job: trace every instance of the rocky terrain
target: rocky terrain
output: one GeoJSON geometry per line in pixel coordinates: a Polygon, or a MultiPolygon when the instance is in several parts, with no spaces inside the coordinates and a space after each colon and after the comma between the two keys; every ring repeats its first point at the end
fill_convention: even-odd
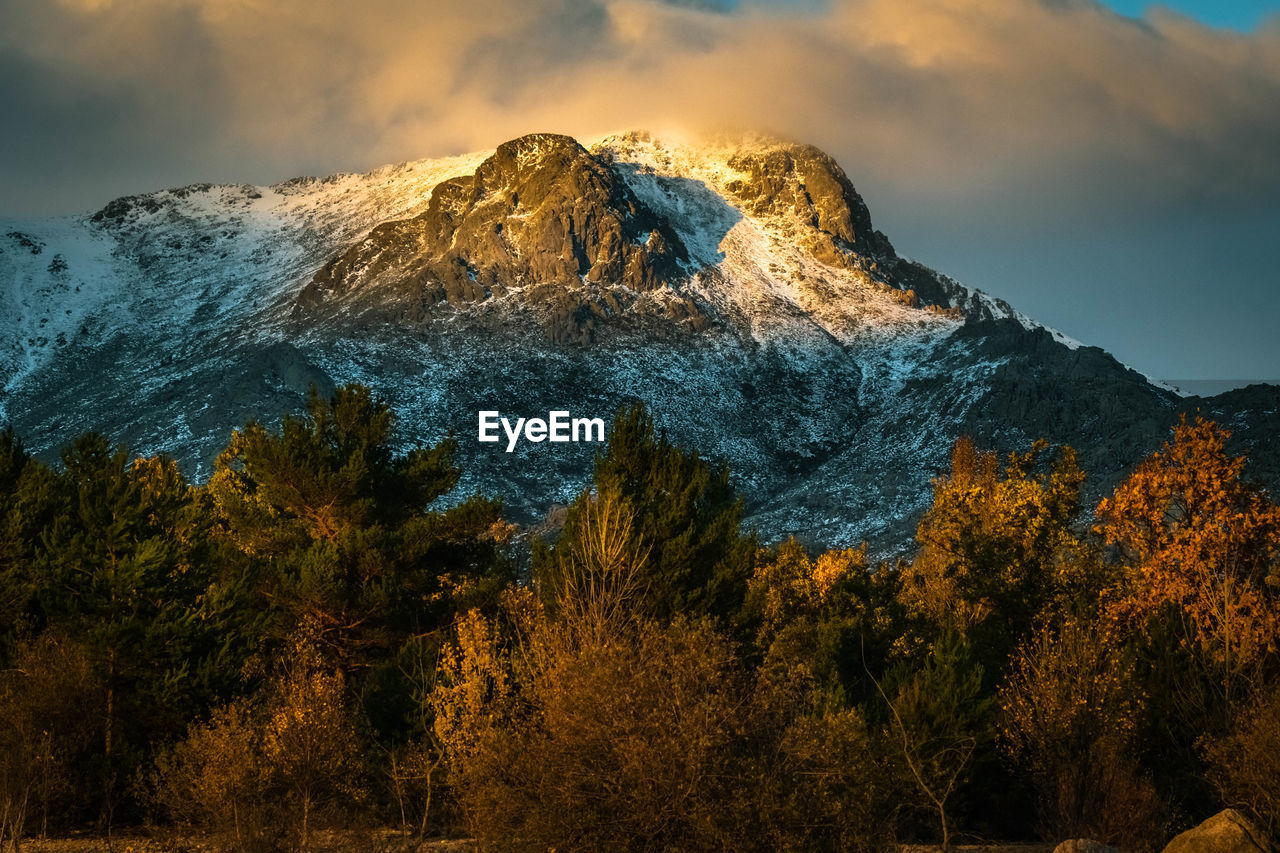
{"type": "Polygon", "coordinates": [[[1280,485],[1280,389],[1259,385],[1207,399],[1188,398],[988,297],[898,255],[839,164],[813,147],[764,138],[684,146],[636,132],[583,145],[567,137],[536,133],[474,155],[263,187],[198,185],[119,199],[90,215],[0,225],[0,417],[45,455],[80,431],[96,428],[142,453],[169,453],[202,478],[233,427],[254,416],[269,421],[300,406],[308,389],[356,379],[373,386],[397,406],[404,442],[434,441],[454,430],[466,465],[462,490],[502,495],[514,519],[532,521],[583,488],[596,445],[477,443],[476,411],[535,417],[555,408],[606,419],[627,400],[644,400],[670,435],[730,464],[748,501],[749,519],[770,539],[794,533],[825,544],[870,540],[878,553],[902,547],[956,436],[968,432],[981,444],[1009,451],[1041,436],[1079,448],[1094,497],[1161,441],[1181,412],[1199,410],[1227,424],[1254,458],[1254,476],[1280,485]]]}

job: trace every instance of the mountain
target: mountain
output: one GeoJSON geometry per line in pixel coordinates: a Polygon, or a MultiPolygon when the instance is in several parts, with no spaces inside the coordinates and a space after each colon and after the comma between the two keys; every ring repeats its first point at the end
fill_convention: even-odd
{"type": "Polygon", "coordinates": [[[460,440],[465,472],[462,490],[502,495],[515,519],[534,520],[584,487],[597,444],[478,443],[477,412],[496,409],[513,420],[558,410],[607,419],[624,402],[642,399],[673,438],[729,463],[748,502],[749,519],[769,539],[794,533],[829,544],[870,540],[880,553],[903,546],[957,435],[968,433],[984,446],[1010,451],[1041,437],[1078,448],[1095,497],[1159,443],[1182,411],[1202,411],[1235,429],[1238,447],[1254,454],[1253,474],[1274,487],[1280,480],[1280,389],[1259,385],[1207,399],[1190,398],[1017,313],[1010,306],[898,255],[839,164],[814,147],[763,138],[688,146],[633,132],[584,146],[569,137],[534,133],[479,154],[263,187],[198,185],[117,199],[92,215],[0,224],[0,416],[46,456],[78,432],[96,428],[144,454],[169,453],[201,479],[234,426],[300,408],[308,389],[357,379],[374,387],[397,407],[404,442],[435,441],[452,429],[460,440]]]}

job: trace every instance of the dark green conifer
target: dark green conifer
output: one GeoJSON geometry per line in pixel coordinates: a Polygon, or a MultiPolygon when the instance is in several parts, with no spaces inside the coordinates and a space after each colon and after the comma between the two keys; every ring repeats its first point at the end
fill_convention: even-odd
{"type": "MultiPolygon", "coordinates": [[[[743,502],[731,485],[727,466],[708,463],[695,452],[673,444],[656,426],[644,406],[637,404],[617,413],[606,450],[596,457],[592,491],[597,494],[614,493],[631,511],[637,552],[646,554],[641,607],[652,617],[666,622],[678,615],[711,615],[735,622],[740,616],[756,548],[754,535],[741,533],[743,502]]],[[[537,548],[534,555],[534,573],[546,592],[554,590],[576,548],[577,520],[592,492],[581,494],[570,508],[563,532],[553,544],[537,548]]]]}

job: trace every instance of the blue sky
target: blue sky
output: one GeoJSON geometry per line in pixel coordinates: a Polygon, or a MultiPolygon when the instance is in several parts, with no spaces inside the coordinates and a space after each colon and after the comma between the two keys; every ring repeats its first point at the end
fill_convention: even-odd
{"type": "MultiPolygon", "coordinates": [[[[1216,27],[1230,28],[1248,32],[1254,30],[1264,17],[1280,13],[1280,3],[1273,0],[1168,0],[1160,4],[1216,27]]],[[[1155,5],[1145,0],[1106,0],[1104,4],[1125,15],[1139,18],[1148,6],[1155,5]]]]}
{"type": "MultiPolygon", "coordinates": [[[[1158,5],[1166,7],[1215,27],[1235,29],[1244,32],[1254,32],[1264,18],[1280,14],[1280,0],[1159,0],[1099,0],[1102,4],[1125,16],[1140,18],[1149,7],[1158,5]]],[[[739,0],[683,0],[684,3],[714,8],[740,8],[745,5],[759,5],[767,7],[800,11],[817,11],[828,5],[827,0],[750,0],[744,3],[739,0]]]]}

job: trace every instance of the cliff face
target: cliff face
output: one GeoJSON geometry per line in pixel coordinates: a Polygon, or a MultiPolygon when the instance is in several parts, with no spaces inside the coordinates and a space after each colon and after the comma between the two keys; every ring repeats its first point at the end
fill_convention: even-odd
{"type": "Polygon", "coordinates": [[[1254,473],[1280,485],[1279,390],[1264,386],[1207,400],[1181,398],[1110,357],[1029,320],[1004,303],[897,255],[839,164],[811,146],[761,138],[687,146],[633,132],[584,146],[567,137],[536,133],[474,155],[265,187],[199,185],[118,199],[91,216],[7,224],[0,231],[0,417],[46,456],[84,429],[97,429],[145,454],[168,452],[201,478],[235,426],[300,408],[309,386],[364,381],[395,405],[404,442],[436,441],[451,430],[461,440],[463,489],[502,496],[512,517],[531,521],[584,486],[597,445],[523,444],[513,452],[476,441],[478,410],[498,410],[514,419],[568,408],[575,417],[610,417],[619,405],[643,399],[672,438],[729,463],[748,502],[749,519],[769,539],[794,534],[831,544],[869,540],[877,553],[904,547],[956,436],[969,433],[981,446],[1013,451],[1040,437],[1077,447],[1095,498],[1160,442],[1181,412],[1199,410],[1224,422],[1255,456],[1254,473]]]}
{"type": "Polygon", "coordinates": [[[569,137],[536,133],[503,144],[470,175],[448,179],[434,188],[427,211],[411,219],[384,223],[323,267],[301,293],[298,305],[305,311],[343,300],[396,307],[397,319],[415,323],[446,308],[454,309],[524,291],[523,301],[547,309],[546,332],[556,342],[588,342],[596,318],[620,309],[617,299],[599,295],[592,284],[647,293],[682,276],[687,253],[668,223],[649,210],[610,168],[569,137]]]}
{"type": "Polygon", "coordinates": [[[859,265],[860,259],[871,263],[894,256],[893,250],[887,238],[873,228],[869,210],[840,166],[826,154],[813,146],[784,144],[762,150],[742,152],[730,158],[727,165],[745,174],[743,178],[728,181],[725,186],[752,216],[789,215],[803,225],[806,248],[817,260],[834,266],[859,265]]]}

